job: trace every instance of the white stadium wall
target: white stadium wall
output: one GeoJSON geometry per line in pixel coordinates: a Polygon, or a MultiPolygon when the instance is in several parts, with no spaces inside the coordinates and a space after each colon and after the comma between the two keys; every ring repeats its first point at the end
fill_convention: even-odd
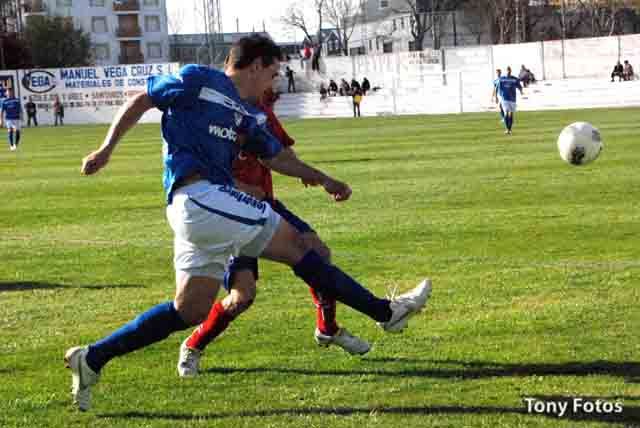
{"type": "MultiPolygon", "coordinates": [[[[70,124],[82,124],[109,123],[120,106],[130,97],[146,89],[147,76],[162,74],[171,74],[178,71],[179,63],[165,63],[163,64],[140,64],[53,69],[18,70],[16,74],[17,93],[24,105],[30,97],[36,103],[38,114],[38,122],[45,125],[54,123],[52,106],[57,95],[64,104],[64,122],[70,124]]],[[[155,109],[149,112],[142,118],[142,122],[159,122],[161,115],[159,111],[155,109]]]]}

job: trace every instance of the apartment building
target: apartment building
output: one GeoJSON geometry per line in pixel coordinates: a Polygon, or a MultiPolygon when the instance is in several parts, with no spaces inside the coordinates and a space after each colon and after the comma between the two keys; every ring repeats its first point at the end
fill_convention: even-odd
{"type": "Polygon", "coordinates": [[[62,16],[72,20],[75,27],[80,28],[90,34],[94,59],[96,65],[103,65],[168,62],[169,56],[169,41],[166,6],[165,0],[23,0],[23,25],[27,27],[32,16],[62,16]]]}

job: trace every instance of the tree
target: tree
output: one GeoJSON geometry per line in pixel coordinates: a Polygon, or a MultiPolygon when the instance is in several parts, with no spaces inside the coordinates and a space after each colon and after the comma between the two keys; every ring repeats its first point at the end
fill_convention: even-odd
{"type": "MultiPolygon", "coordinates": [[[[410,26],[411,34],[414,40],[414,50],[422,50],[424,45],[424,40],[427,34],[430,33],[432,40],[433,49],[440,49],[441,45],[441,40],[445,30],[443,23],[446,22],[446,17],[453,13],[466,3],[466,0],[405,0],[405,3],[409,10],[410,16],[410,26]]],[[[394,12],[398,13],[407,12],[395,9],[394,12]]]]}
{"type": "Polygon", "coordinates": [[[14,34],[10,34],[8,35],[0,35],[0,68],[7,69],[16,69],[33,68],[29,57],[30,55],[28,49],[24,42],[14,34]]]}
{"type": "MultiPolygon", "coordinates": [[[[301,0],[290,5],[281,20],[283,24],[299,29],[304,33],[307,40],[312,44],[314,40],[306,15],[306,9],[303,5],[303,1],[301,0]]],[[[317,27],[316,38],[317,46],[321,47],[323,42],[322,31],[324,6],[325,0],[314,0],[314,13],[317,18],[317,27]]],[[[313,54],[313,69],[317,71],[321,54],[321,49],[315,48],[313,54]]]]}
{"type": "Polygon", "coordinates": [[[357,0],[326,0],[324,7],[327,19],[336,29],[337,34],[340,41],[340,46],[342,51],[345,56],[349,54],[349,41],[354,31],[356,25],[361,15],[361,8],[357,0]]]}
{"type": "Polygon", "coordinates": [[[47,68],[86,66],[92,64],[90,36],[79,29],[74,28],[71,20],[59,17],[47,17],[41,16],[30,20],[26,30],[24,38],[30,52],[34,67],[47,68]]]}
{"type": "Polygon", "coordinates": [[[578,0],[579,13],[583,16],[583,22],[588,22],[590,25],[590,35],[594,37],[603,36],[610,36],[615,34],[624,8],[624,1],[620,0],[609,0],[605,1],[599,0],[578,0]]]}

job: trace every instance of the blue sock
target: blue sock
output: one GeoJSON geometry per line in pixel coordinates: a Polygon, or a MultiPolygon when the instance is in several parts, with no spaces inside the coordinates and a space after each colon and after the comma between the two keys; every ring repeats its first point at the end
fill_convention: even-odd
{"type": "Polygon", "coordinates": [[[21,132],[18,130],[16,130],[15,137],[15,144],[17,147],[20,141],[21,132]]]}
{"type": "Polygon", "coordinates": [[[322,259],[315,251],[311,250],[293,267],[294,274],[301,278],[311,287],[318,292],[335,298],[339,301],[367,315],[377,321],[382,322],[388,321],[391,317],[391,310],[389,306],[389,300],[377,298],[365,288],[335,266],[322,259]]]}
{"type": "Polygon", "coordinates": [[[9,130],[8,135],[8,139],[9,143],[11,146],[14,145],[14,134],[13,130],[9,130]]]}
{"type": "Polygon", "coordinates": [[[86,357],[87,363],[97,374],[112,358],[129,353],[164,339],[174,332],[183,330],[189,327],[181,318],[174,307],[173,302],[167,302],[155,306],[103,339],[89,346],[89,350],[86,357]]]}
{"type": "Polygon", "coordinates": [[[513,120],[513,116],[511,115],[507,115],[506,118],[506,127],[509,132],[512,128],[513,120]]]}

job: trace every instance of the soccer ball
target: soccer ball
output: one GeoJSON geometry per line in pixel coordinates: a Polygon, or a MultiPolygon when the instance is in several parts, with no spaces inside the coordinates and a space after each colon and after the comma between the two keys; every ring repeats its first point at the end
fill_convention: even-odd
{"type": "Polygon", "coordinates": [[[584,122],[576,122],[563,129],[557,141],[560,157],[566,162],[573,165],[584,165],[597,159],[603,148],[603,144],[599,130],[588,123],[584,122]]]}

